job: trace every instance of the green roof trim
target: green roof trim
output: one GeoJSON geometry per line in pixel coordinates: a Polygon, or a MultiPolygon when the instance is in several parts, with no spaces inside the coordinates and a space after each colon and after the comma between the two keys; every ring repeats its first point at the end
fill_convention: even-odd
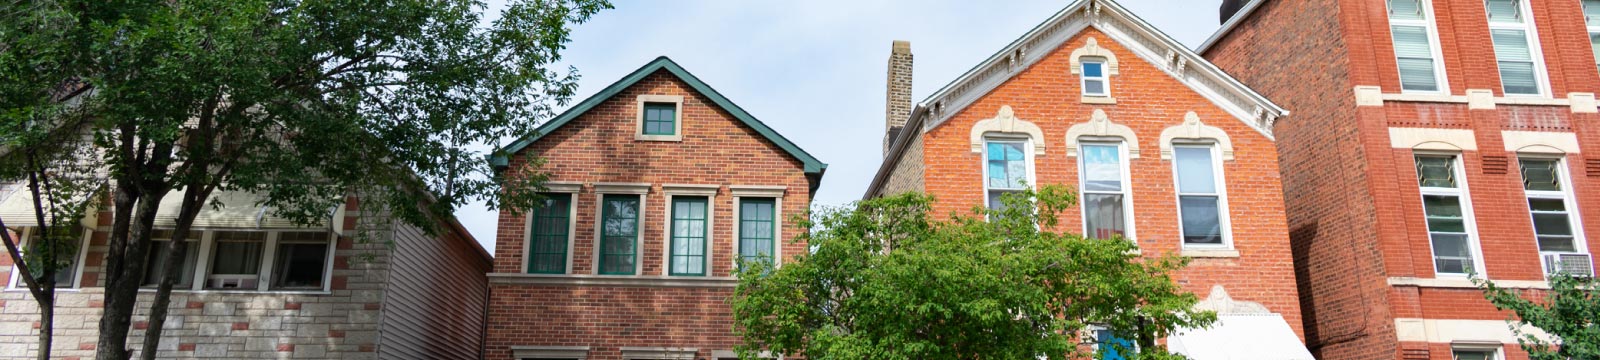
{"type": "Polygon", "coordinates": [[[819,177],[827,169],[827,164],[823,163],[751,115],[666,56],[661,56],[650,62],[535,129],[533,133],[523,137],[490,155],[489,162],[497,171],[509,166],[509,155],[519,152],[531,144],[635,84],[660,70],[665,70],[687,84],[695,91],[707,98],[737,119],[753,129],[793,157],[802,162],[804,166],[804,172],[819,177]]]}

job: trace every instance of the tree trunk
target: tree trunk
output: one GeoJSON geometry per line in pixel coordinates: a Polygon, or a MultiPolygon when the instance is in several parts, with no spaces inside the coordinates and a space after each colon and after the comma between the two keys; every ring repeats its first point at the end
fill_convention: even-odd
{"type": "Polygon", "coordinates": [[[53,343],[53,322],[55,299],[54,300],[55,291],[53,287],[43,291],[48,295],[37,300],[40,307],[40,330],[38,342],[39,346],[36,359],[40,360],[49,360],[51,356],[53,343]]]}
{"type": "MultiPolygon", "coordinates": [[[[136,304],[139,287],[144,274],[144,262],[149,250],[150,234],[159,203],[166,192],[163,188],[153,192],[144,192],[138,199],[135,211],[128,224],[120,224],[125,232],[116,231],[119,224],[113,223],[112,250],[122,253],[108,255],[108,268],[102,317],[99,326],[99,337],[96,349],[96,359],[101,360],[127,360],[131,355],[127,346],[127,339],[130,332],[133,309],[136,304]],[[118,245],[119,234],[125,234],[121,240],[118,245]]],[[[121,209],[127,206],[123,202],[126,195],[120,188],[115,200],[121,209]]]]}
{"type": "Polygon", "coordinates": [[[198,205],[191,205],[191,199],[186,196],[179,221],[168,244],[160,249],[166,256],[165,263],[157,265],[161,267],[161,280],[154,298],[151,304],[151,310],[146,331],[140,359],[149,360],[155,359],[167,314],[170,301],[170,294],[181,272],[181,266],[184,262],[180,255],[185,253],[187,237],[195,217],[190,212],[198,213],[198,205]]]}

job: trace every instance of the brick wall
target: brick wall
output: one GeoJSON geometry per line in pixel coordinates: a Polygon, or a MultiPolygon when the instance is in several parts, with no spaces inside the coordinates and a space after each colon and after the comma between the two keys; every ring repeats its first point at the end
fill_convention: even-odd
{"type": "Polygon", "coordinates": [[[895,161],[895,166],[891,171],[888,178],[876,194],[870,194],[874,196],[881,196],[892,195],[912,191],[925,192],[924,173],[925,160],[923,156],[923,137],[913,134],[906,147],[901,153],[897,159],[886,159],[885,161],[895,161]]]}
{"type": "Polygon", "coordinates": [[[509,359],[512,346],[589,346],[589,359],[618,359],[621,346],[698,348],[700,357],[710,356],[712,350],[730,350],[736,343],[727,299],[731,292],[735,245],[732,186],[745,185],[786,187],[781,207],[784,224],[780,251],[784,256],[805,252],[806,244],[788,241],[800,231],[787,217],[804,213],[810,204],[810,185],[801,163],[666,71],[658,71],[550,133],[510,159],[510,169],[518,169],[532,157],[543,157],[551,181],[585,183],[576,197],[572,275],[522,276],[527,219],[510,211],[500,211],[494,271],[490,276],[489,336],[486,352],[487,359],[509,359]],[[608,276],[603,279],[630,281],[629,285],[594,285],[583,282],[596,279],[594,262],[596,207],[595,183],[648,183],[651,187],[641,206],[644,224],[639,276],[608,276]],[[667,204],[661,188],[665,184],[717,185],[717,194],[712,200],[710,274],[694,284],[682,286],[663,276],[667,204]],[[635,106],[638,95],[683,95],[682,142],[635,141],[635,106]],[[525,279],[541,279],[544,283],[527,283],[525,279]]]}

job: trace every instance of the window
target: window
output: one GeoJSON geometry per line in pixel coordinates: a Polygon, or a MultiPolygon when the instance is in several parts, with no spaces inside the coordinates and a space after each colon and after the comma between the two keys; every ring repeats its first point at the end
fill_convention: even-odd
{"type": "Polygon", "coordinates": [[[1109,239],[1119,236],[1131,237],[1131,226],[1127,221],[1130,217],[1127,195],[1127,185],[1126,158],[1122,143],[1086,143],[1081,143],[1080,158],[1081,167],[1080,172],[1081,190],[1086,228],[1085,236],[1092,238],[1109,239]]]}
{"type": "Polygon", "coordinates": [[[603,195],[601,214],[602,222],[598,273],[604,275],[634,275],[636,270],[637,245],[639,233],[639,213],[640,197],[636,195],[603,195]]]}
{"type": "Polygon", "coordinates": [[[707,238],[707,208],[708,202],[706,197],[680,196],[672,198],[670,261],[669,275],[678,276],[706,276],[706,271],[708,243],[707,238]]]}
{"type": "Polygon", "coordinates": [[[1222,190],[1219,164],[1212,145],[1178,145],[1173,147],[1173,158],[1180,211],[1180,222],[1183,244],[1187,246],[1226,246],[1222,190]]]}
{"type": "Polygon", "coordinates": [[[1134,358],[1134,354],[1138,352],[1137,344],[1131,339],[1118,335],[1112,330],[1101,328],[1094,328],[1096,350],[1103,355],[1098,359],[1105,360],[1121,360],[1134,358]]]}
{"type": "Polygon", "coordinates": [[[748,262],[760,261],[764,259],[771,261],[774,253],[777,229],[776,224],[776,200],[771,198],[742,198],[740,202],[739,219],[739,254],[741,261],[748,262]]]}
{"type": "Polygon", "coordinates": [[[1563,162],[1557,159],[1519,158],[1525,191],[1527,197],[1539,250],[1543,252],[1566,253],[1585,253],[1576,235],[1574,219],[1569,211],[1570,199],[1561,185],[1565,177],[1563,162]]]}
{"type": "Polygon", "coordinates": [[[1458,157],[1453,155],[1417,155],[1415,159],[1428,231],[1434,255],[1435,270],[1436,274],[1466,274],[1476,266],[1472,241],[1472,224],[1464,199],[1465,189],[1458,163],[1458,157]]]}
{"type": "Polygon", "coordinates": [[[1590,40],[1596,63],[1597,70],[1600,70],[1600,0],[1583,0],[1584,12],[1590,40]]]}
{"type": "Polygon", "coordinates": [[[676,135],[677,131],[676,122],[677,105],[674,103],[664,103],[646,102],[643,107],[643,135],[676,135]]]}
{"type": "Polygon", "coordinates": [[[546,193],[544,203],[531,212],[529,236],[529,255],[526,272],[530,273],[543,274],[562,274],[567,272],[567,258],[570,230],[571,194],[546,193]]]}
{"type": "MultiPolygon", "coordinates": [[[[152,241],[150,251],[147,252],[145,267],[146,271],[141,286],[146,287],[155,287],[159,285],[165,270],[160,266],[171,256],[161,251],[171,242],[172,230],[153,230],[151,237],[152,241]]],[[[178,289],[188,289],[192,287],[194,273],[199,252],[199,240],[203,232],[197,231],[191,231],[181,256],[180,272],[173,288],[178,289]]]]}
{"type": "Polygon", "coordinates": [[[1521,0],[1486,0],[1486,6],[1491,35],[1498,64],[1504,93],[1508,95],[1542,95],[1539,69],[1540,65],[1535,46],[1537,42],[1530,28],[1531,18],[1527,13],[1528,6],[1521,0]]]}
{"type": "Polygon", "coordinates": [[[1002,195],[1009,193],[1019,193],[1027,190],[1031,183],[1029,177],[1031,163],[1025,150],[1030,148],[1024,140],[986,140],[986,177],[985,184],[987,191],[987,204],[990,209],[1001,209],[1002,204],[1001,199],[1002,195]]]}
{"type": "Polygon", "coordinates": [[[1105,97],[1109,96],[1109,79],[1106,75],[1106,59],[1097,57],[1082,58],[1081,65],[1082,69],[1081,74],[1083,94],[1085,96],[1105,97]]]}
{"type": "Polygon", "coordinates": [[[272,275],[272,289],[281,290],[322,289],[331,233],[324,231],[296,231],[278,233],[277,247],[272,275]]]}
{"type": "MultiPolygon", "coordinates": [[[[66,249],[57,249],[55,256],[56,260],[60,267],[55,271],[54,280],[57,288],[75,288],[80,269],[79,262],[80,256],[87,244],[87,238],[83,228],[75,228],[73,237],[83,238],[70,248],[66,249]]],[[[35,227],[26,227],[11,233],[24,244],[20,250],[23,254],[44,250],[34,248],[44,243],[34,241],[39,229],[35,227]]],[[[13,266],[11,274],[10,284],[11,288],[27,287],[18,272],[19,267],[13,266]]],[[[30,267],[36,274],[42,273],[42,269],[38,267],[30,267]]],[[[12,231],[7,229],[0,229],[0,231],[12,231]]]]}
{"type": "Polygon", "coordinates": [[[1493,349],[1452,349],[1452,360],[1495,360],[1499,359],[1498,352],[1493,349]]]}
{"type": "Polygon", "coordinates": [[[221,231],[214,234],[215,241],[210,262],[211,266],[205,284],[206,289],[224,289],[257,290],[259,283],[262,257],[267,233],[251,231],[221,231]]]}
{"type": "Polygon", "coordinates": [[[1443,92],[1442,65],[1439,61],[1435,29],[1428,2],[1424,0],[1388,0],[1389,21],[1393,38],[1400,78],[1403,91],[1443,92]]]}

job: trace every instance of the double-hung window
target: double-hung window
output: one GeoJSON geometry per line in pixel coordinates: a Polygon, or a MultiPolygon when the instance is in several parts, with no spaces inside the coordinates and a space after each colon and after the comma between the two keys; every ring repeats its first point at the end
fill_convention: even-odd
{"type": "Polygon", "coordinates": [[[640,221],[639,214],[641,196],[629,194],[604,194],[601,205],[600,247],[598,259],[598,273],[602,275],[636,275],[640,221]]]}
{"type": "Polygon", "coordinates": [[[671,209],[670,265],[669,276],[703,276],[707,275],[708,227],[708,198],[697,196],[672,196],[671,209]]]}
{"type": "Polygon", "coordinates": [[[1537,40],[1532,29],[1532,17],[1528,12],[1529,7],[1524,0],[1486,0],[1486,7],[1491,38],[1493,42],[1504,94],[1511,95],[1543,95],[1540,68],[1541,61],[1538,57],[1537,40]]]}
{"type": "Polygon", "coordinates": [[[1026,140],[1015,140],[987,139],[986,144],[986,178],[985,183],[988,208],[997,210],[1002,208],[1002,196],[1009,193],[1021,193],[1033,185],[1029,177],[1031,166],[1030,155],[1024,150],[1030,148],[1026,140]]]}
{"type": "Polygon", "coordinates": [[[1476,265],[1473,244],[1470,208],[1465,198],[1465,185],[1459,163],[1459,157],[1454,155],[1416,155],[1415,160],[1426,221],[1433,253],[1436,274],[1468,274],[1476,265]]]}
{"type": "Polygon", "coordinates": [[[1225,218],[1225,205],[1222,188],[1222,177],[1214,146],[1210,145],[1174,145],[1173,150],[1173,158],[1180,212],[1180,223],[1184,246],[1208,247],[1228,246],[1224,236],[1227,232],[1225,218]]]}
{"type": "Polygon", "coordinates": [[[1401,84],[1403,91],[1436,92],[1444,92],[1443,66],[1440,61],[1436,31],[1428,0],[1388,0],[1389,23],[1391,28],[1401,84]]]}
{"type": "MultiPolygon", "coordinates": [[[[151,234],[151,247],[146,256],[144,280],[141,286],[148,287],[157,287],[165,273],[162,266],[171,255],[162,250],[170,244],[173,230],[154,230],[151,234]]],[[[192,287],[193,277],[200,246],[200,240],[204,232],[198,231],[191,231],[186,242],[183,253],[179,254],[180,258],[173,261],[181,261],[178,276],[173,289],[188,289],[192,287]]]]}
{"type": "MultiPolygon", "coordinates": [[[[79,263],[80,255],[87,244],[86,237],[82,240],[75,241],[76,245],[68,244],[61,244],[64,248],[53,249],[57,267],[54,275],[55,287],[60,288],[75,288],[80,268],[79,263]]],[[[48,251],[42,248],[46,243],[37,240],[39,228],[35,227],[25,227],[19,232],[14,232],[19,238],[23,239],[22,254],[48,251]]],[[[18,272],[21,268],[14,266],[12,269],[11,288],[25,287],[24,282],[18,272]]],[[[29,267],[38,277],[43,271],[41,267],[29,267]]],[[[88,231],[80,228],[74,230],[74,237],[88,231]]],[[[1,228],[0,231],[10,231],[1,228]]]]}
{"type": "Polygon", "coordinates": [[[1086,57],[1081,60],[1081,83],[1083,96],[1096,97],[1109,97],[1109,79],[1106,75],[1106,59],[1097,57],[1086,57]]]}
{"type": "Polygon", "coordinates": [[[328,278],[335,237],[331,232],[325,229],[245,230],[194,230],[187,236],[185,250],[175,255],[162,254],[162,249],[172,242],[172,231],[167,229],[152,231],[152,246],[145,259],[146,271],[140,285],[147,288],[158,286],[163,276],[162,264],[169,260],[176,261],[179,267],[174,289],[187,290],[264,291],[324,291],[329,288],[328,278]]]}
{"type": "Polygon", "coordinates": [[[773,256],[775,252],[777,227],[777,220],[776,201],[772,198],[741,198],[739,206],[739,256],[742,262],[774,261],[773,256]]]}
{"type": "Polygon", "coordinates": [[[321,290],[324,286],[324,271],[330,246],[329,233],[325,231],[286,231],[277,233],[277,246],[274,254],[275,262],[272,269],[271,288],[275,290],[321,290]]]}
{"type": "Polygon", "coordinates": [[[1131,217],[1128,195],[1127,160],[1123,142],[1082,142],[1080,152],[1080,182],[1086,230],[1084,235],[1090,238],[1109,239],[1119,236],[1132,238],[1131,224],[1128,222],[1131,217]]]}
{"type": "Polygon", "coordinates": [[[219,231],[214,236],[214,242],[210,262],[210,267],[206,280],[206,289],[253,290],[258,288],[261,271],[261,265],[267,233],[256,231],[219,231]]]}
{"type": "Polygon", "coordinates": [[[1572,202],[1562,184],[1565,178],[1563,161],[1552,158],[1519,158],[1520,168],[1539,250],[1543,253],[1585,253],[1577,235],[1576,227],[1574,223],[1576,219],[1570,211],[1572,202]]]}
{"type": "Polygon", "coordinates": [[[1597,70],[1600,70],[1600,0],[1583,0],[1583,5],[1585,18],[1592,49],[1596,63],[1597,70]]]}
{"type": "Polygon", "coordinates": [[[570,226],[572,202],[572,195],[563,193],[546,193],[544,201],[531,212],[529,235],[529,255],[526,272],[538,274],[566,274],[568,249],[571,231],[570,226]]]}

